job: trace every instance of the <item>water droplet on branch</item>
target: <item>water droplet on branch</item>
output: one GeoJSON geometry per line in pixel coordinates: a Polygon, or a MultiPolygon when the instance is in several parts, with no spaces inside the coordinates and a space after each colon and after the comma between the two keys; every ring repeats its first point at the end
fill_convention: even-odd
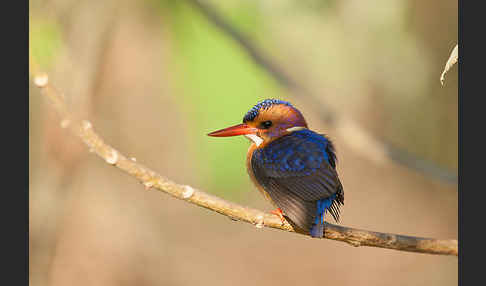
{"type": "Polygon", "coordinates": [[[111,152],[105,159],[105,160],[108,164],[115,165],[117,163],[118,159],[118,152],[114,150],[111,150],[111,152]]]}
{"type": "Polygon", "coordinates": [[[36,75],[33,80],[35,85],[40,88],[45,87],[48,83],[48,75],[44,73],[42,73],[37,75],[36,75]]]}
{"type": "Polygon", "coordinates": [[[185,190],[182,195],[184,199],[187,199],[191,197],[194,193],[194,189],[191,187],[187,185],[183,188],[185,188],[185,190]]]}

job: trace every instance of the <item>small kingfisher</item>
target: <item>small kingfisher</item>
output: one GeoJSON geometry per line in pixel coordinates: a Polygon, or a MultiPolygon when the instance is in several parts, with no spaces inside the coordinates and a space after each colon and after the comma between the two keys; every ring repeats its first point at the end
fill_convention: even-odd
{"type": "Polygon", "coordinates": [[[249,176],[263,196],[278,208],[271,213],[278,215],[283,223],[285,218],[311,236],[320,238],[324,236],[324,217],[326,212],[330,213],[336,222],[339,222],[340,206],[344,204],[344,196],[343,189],[336,170],[336,164],[337,160],[332,142],[325,135],[309,130],[306,122],[301,112],[288,102],[276,99],[267,99],[259,102],[249,110],[243,118],[243,123],[209,133],[208,136],[221,137],[243,135],[252,141],[247,153],[247,159],[246,163],[249,176]]]}

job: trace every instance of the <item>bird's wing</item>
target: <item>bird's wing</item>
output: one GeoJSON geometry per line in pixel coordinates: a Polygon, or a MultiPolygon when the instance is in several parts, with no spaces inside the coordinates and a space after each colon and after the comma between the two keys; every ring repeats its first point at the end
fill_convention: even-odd
{"type": "MultiPolygon", "coordinates": [[[[253,154],[251,161],[251,166],[256,179],[264,188],[271,198],[287,217],[303,229],[310,229],[318,213],[316,201],[330,198],[334,195],[339,203],[343,203],[342,187],[335,168],[335,156],[332,144],[326,137],[309,130],[303,130],[294,132],[281,138],[274,140],[262,149],[257,149],[253,154]]],[[[339,206],[333,203],[333,206],[329,209],[334,218],[338,221],[339,215],[339,206]]]]}

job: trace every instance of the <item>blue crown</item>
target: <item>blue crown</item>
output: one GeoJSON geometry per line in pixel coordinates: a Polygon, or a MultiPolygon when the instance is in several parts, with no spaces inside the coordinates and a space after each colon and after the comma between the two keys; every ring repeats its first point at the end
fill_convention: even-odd
{"type": "Polygon", "coordinates": [[[244,123],[250,121],[254,120],[262,109],[267,109],[272,106],[275,105],[283,104],[288,106],[292,106],[289,102],[277,99],[266,99],[261,101],[260,101],[247,112],[244,117],[243,120],[244,123]]]}

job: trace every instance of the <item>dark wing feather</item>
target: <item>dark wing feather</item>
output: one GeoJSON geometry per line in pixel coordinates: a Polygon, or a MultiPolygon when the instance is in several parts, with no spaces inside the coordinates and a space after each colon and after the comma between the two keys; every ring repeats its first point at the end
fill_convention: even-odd
{"type": "MultiPolygon", "coordinates": [[[[342,187],[335,169],[335,156],[332,144],[326,137],[309,130],[303,130],[295,132],[273,141],[263,148],[254,151],[251,162],[251,166],[256,179],[264,188],[274,202],[283,211],[286,216],[302,229],[309,230],[312,226],[317,215],[317,201],[328,198],[335,194],[338,204],[343,204],[343,194],[342,187]]],[[[339,218],[339,206],[334,203],[329,210],[335,219],[339,218]]]]}

